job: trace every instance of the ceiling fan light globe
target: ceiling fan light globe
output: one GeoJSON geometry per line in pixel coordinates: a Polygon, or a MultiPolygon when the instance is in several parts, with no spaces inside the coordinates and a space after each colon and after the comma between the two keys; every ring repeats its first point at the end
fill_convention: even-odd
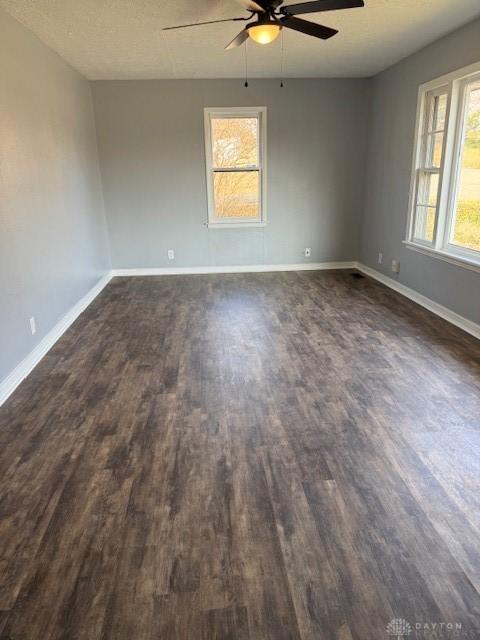
{"type": "Polygon", "coordinates": [[[281,26],[277,24],[273,23],[268,23],[266,24],[262,24],[254,25],[248,28],[249,35],[256,43],[261,44],[268,44],[274,41],[280,34],[281,26]]]}

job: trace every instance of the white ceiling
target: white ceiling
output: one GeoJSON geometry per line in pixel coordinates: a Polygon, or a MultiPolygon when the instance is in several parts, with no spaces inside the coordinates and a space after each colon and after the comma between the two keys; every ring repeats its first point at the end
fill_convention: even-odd
{"type": "MultiPolygon", "coordinates": [[[[42,40],[89,79],[209,78],[240,77],[244,74],[244,47],[226,53],[222,48],[242,29],[242,23],[229,23],[197,27],[185,30],[161,32],[162,27],[191,22],[243,15],[243,10],[235,0],[0,0],[0,6],[38,35],[42,40]]],[[[302,16],[338,29],[340,33],[329,41],[322,41],[284,28],[285,77],[363,77],[373,75],[429,43],[480,15],[480,0],[366,0],[367,7],[302,16]]],[[[278,77],[280,73],[280,39],[268,46],[248,43],[249,76],[254,77],[278,77]]]]}

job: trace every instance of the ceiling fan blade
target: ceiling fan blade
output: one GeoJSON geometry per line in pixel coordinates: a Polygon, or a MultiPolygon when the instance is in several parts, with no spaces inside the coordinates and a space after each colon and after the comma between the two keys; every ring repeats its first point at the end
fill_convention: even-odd
{"type": "Polygon", "coordinates": [[[330,38],[338,33],[339,31],[325,26],[291,16],[286,16],[279,19],[282,25],[305,34],[325,40],[330,38]]]}
{"type": "Polygon", "coordinates": [[[247,40],[249,36],[248,31],[244,28],[225,48],[225,50],[230,50],[236,48],[240,46],[247,40]]]}
{"type": "Polygon", "coordinates": [[[220,23],[236,21],[243,21],[247,18],[231,18],[229,19],[224,19],[195,23],[181,25],[163,28],[162,30],[171,30],[192,27],[206,25],[220,23]]]}
{"type": "Polygon", "coordinates": [[[265,12],[265,9],[258,3],[253,0],[235,0],[240,4],[246,9],[253,12],[261,12],[261,13],[265,12]]]}
{"type": "Polygon", "coordinates": [[[360,7],[364,7],[364,0],[318,0],[311,2],[306,2],[282,7],[280,10],[284,15],[294,15],[327,11],[338,10],[360,7]]]}

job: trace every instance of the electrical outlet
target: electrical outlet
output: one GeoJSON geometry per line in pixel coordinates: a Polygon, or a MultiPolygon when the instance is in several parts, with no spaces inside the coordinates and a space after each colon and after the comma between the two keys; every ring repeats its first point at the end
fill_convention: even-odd
{"type": "Polygon", "coordinates": [[[174,260],[175,256],[174,250],[173,249],[169,249],[168,252],[168,259],[170,260],[174,260]]]}
{"type": "Polygon", "coordinates": [[[33,336],[36,332],[36,324],[34,316],[29,319],[30,329],[31,329],[31,333],[33,336]]]}
{"type": "Polygon", "coordinates": [[[311,248],[305,248],[305,249],[304,253],[305,257],[310,257],[311,255],[311,248]]]}
{"type": "Polygon", "coordinates": [[[392,272],[397,273],[397,275],[400,271],[400,262],[397,260],[392,260],[392,272]]]}
{"type": "Polygon", "coordinates": [[[383,260],[383,253],[380,252],[378,255],[378,264],[382,264],[383,260]]]}

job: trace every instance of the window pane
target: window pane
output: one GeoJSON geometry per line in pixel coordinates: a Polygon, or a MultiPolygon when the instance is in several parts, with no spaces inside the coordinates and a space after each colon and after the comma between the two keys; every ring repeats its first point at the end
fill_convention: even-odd
{"type": "Polygon", "coordinates": [[[447,104],[447,94],[442,95],[437,97],[437,109],[436,116],[435,129],[439,130],[443,130],[445,127],[446,112],[447,104]]]}
{"type": "Polygon", "coordinates": [[[428,115],[428,131],[444,130],[445,124],[447,101],[447,94],[443,94],[432,97],[430,104],[430,112],[428,115]]]}
{"type": "Polygon", "coordinates": [[[439,168],[441,167],[442,158],[443,150],[443,145],[444,133],[437,133],[435,134],[430,134],[427,136],[427,140],[426,167],[439,168]]]}
{"type": "Polygon", "coordinates": [[[433,242],[434,230],[435,223],[436,209],[432,207],[421,206],[417,206],[416,211],[415,234],[415,238],[424,241],[433,242]]]}
{"type": "Polygon", "coordinates": [[[427,109],[424,133],[430,133],[436,131],[441,131],[445,129],[447,102],[447,94],[435,95],[430,92],[427,96],[426,110],[427,109]]]}
{"type": "Polygon", "coordinates": [[[212,118],[211,123],[213,168],[239,168],[247,166],[258,166],[258,118],[212,118]]]}
{"type": "Polygon", "coordinates": [[[214,183],[215,217],[220,218],[230,217],[259,218],[259,171],[239,172],[214,172],[214,183]]]}
{"type": "Polygon", "coordinates": [[[439,182],[439,173],[421,173],[420,177],[418,197],[417,200],[419,205],[428,205],[433,207],[437,207],[437,202],[439,182]]]}
{"type": "Polygon", "coordinates": [[[467,101],[465,120],[465,139],[461,157],[461,162],[459,180],[459,189],[453,227],[453,243],[467,248],[480,251],[480,85],[470,91],[467,101]]]}

